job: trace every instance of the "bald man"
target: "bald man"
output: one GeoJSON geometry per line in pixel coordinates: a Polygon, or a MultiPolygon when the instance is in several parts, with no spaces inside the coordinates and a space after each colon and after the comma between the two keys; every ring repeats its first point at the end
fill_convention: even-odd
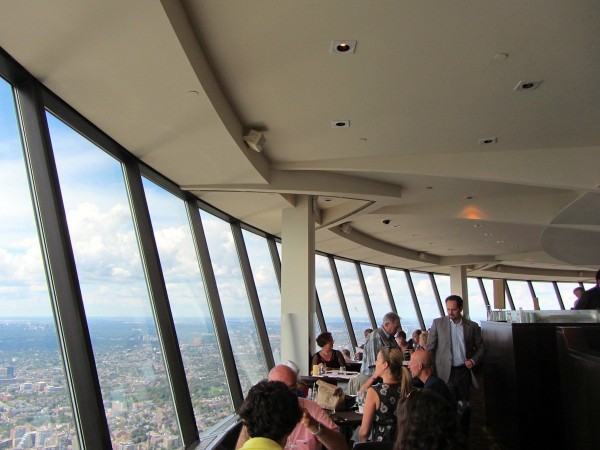
{"type": "MultiPolygon", "coordinates": [[[[302,410],[302,417],[300,421],[289,436],[287,442],[299,449],[315,450],[319,450],[324,446],[329,449],[338,450],[348,450],[348,446],[343,435],[338,430],[337,425],[333,422],[325,411],[316,403],[310,400],[303,398],[298,398],[299,403],[302,410]]],[[[285,384],[293,392],[297,392],[297,376],[294,370],[285,365],[277,365],[269,372],[268,381],[279,381],[285,384]]],[[[236,446],[236,450],[240,449],[249,438],[246,428],[242,427],[236,446]]]]}
{"type": "Polygon", "coordinates": [[[454,409],[456,405],[456,401],[453,397],[449,389],[443,380],[433,375],[432,370],[433,359],[431,353],[420,348],[413,353],[409,362],[409,369],[413,377],[419,380],[424,384],[423,389],[430,389],[440,394],[454,409]]]}

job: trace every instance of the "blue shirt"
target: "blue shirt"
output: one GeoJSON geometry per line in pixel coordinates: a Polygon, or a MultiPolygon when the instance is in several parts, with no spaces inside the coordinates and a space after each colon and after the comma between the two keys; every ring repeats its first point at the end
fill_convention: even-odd
{"type": "Polygon", "coordinates": [[[399,348],[395,339],[387,333],[383,327],[380,327],[371,334],[365,344],[361,369],[361,373],[369,377],[373,375],[375,369],[374,367],[378,352],[384,347],[388,347],[399,348]]]}
{"type": "Polygon", "coordinates": [[[450,325],[452,348],[452,366],[460,366],[465,364],[466,358],[464,337],[463,322],[461,317],[461,321],[457,324],[450,319],[450,325]]]}

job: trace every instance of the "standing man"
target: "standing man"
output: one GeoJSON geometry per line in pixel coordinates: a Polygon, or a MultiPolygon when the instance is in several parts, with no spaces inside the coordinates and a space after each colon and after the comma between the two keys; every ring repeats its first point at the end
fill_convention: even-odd
{"type": "Polygon", "coordinates": [[[383,318],[382,325],[376,330],[371,333],[365,344],[360,374],[352,379],[348,382],[347,393],[353,395],[357,393],[359,389],[368,379],[372,377],[375,369],[375,363],[378,354],[382,347],[395,348],[399,348],[394,336],[400,328],[400,319],[397,313],[389,312],[383,318]]]}
{"type": "Polygon", "coordinates": [[[435,363],[435,370],[438,377],[444,381],[457,400],[469,401],[470,385],[475,380],[471,370],[482,362],[484,353],[484,347],[480,328],[478,324],[462,316],[463,300],[459,295],[451,295],[445,299],[448,316],[434,319],[428,338],[427,349],[433,354],[435,363]]]}
{"type": "Polygon", "coordinates": [[[579,300],[574,304],[574,309],[578,310],[591,309],[600,309],[600,269],[596,274],[596,286],[584,292],[579,300]]]}

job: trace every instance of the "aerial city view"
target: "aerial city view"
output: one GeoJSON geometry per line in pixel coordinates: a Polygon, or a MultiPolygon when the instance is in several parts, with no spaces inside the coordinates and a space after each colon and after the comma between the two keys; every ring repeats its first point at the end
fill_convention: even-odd
{"type": "MultiPolygon", "coordinates": [[[[25,448],[52,450],[79,448],[67,385],[58,348],[53,319],[47,318],[17,318],[0,320],[0,449],[25,448]]],[[[154,328],[141,321],[136,324],[129,319],[90,319],[89,324],[105,409],[114,449],[123,450],[169,449],[182,448],[173,406],[166,380],[164,364],[156,336],[146,331],[154,328]]],[[[233,412],[216,341],[211,326],[198,322],[179,320],[176,325],[199,430],[201,434],[233,412]]],[[[247,339],[248,346],[236,351],[236,360],[243,388],[247,389],[260,379],[264,363],[254,347],[252,339],[247,339]]],[[[351,348],[344,341],[343,336],[348,336],[342,320],[330,323],[329,328],[337,339],[336,348],[351,348]]],[[[279,353],[279,325],[277,320],[267,320],[270,341],[277,361],[279,353]]],[[[250,318],[230,321],[229,334],[246,334],[253,328],[250,318]]],[[[405,324],[404,329],[411,331],[415,324],[405,324]]],[[[366,321],[362,321],[354,327],[368,326],[366,321]]],[[[362,335],[362,328],[355,331],[357,335],[362,335]]]]}

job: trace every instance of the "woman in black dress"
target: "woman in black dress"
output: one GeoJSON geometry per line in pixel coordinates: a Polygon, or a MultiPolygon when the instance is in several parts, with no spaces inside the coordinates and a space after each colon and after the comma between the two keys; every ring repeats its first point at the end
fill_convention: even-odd
{"type": "Polygon", "coordinates": [[[338,369],[346,365],[344,357],[340,351],[333,349],[334,340],[331,333],[325,332],[319,335],[316,340],[317,344],[321,349],[312,356],[311,366],[320,365],[330,369],[338,369]]]}

